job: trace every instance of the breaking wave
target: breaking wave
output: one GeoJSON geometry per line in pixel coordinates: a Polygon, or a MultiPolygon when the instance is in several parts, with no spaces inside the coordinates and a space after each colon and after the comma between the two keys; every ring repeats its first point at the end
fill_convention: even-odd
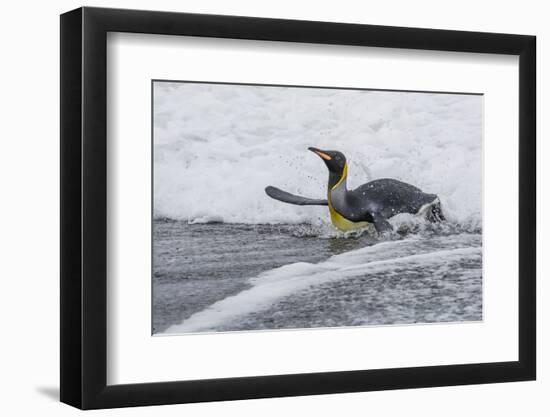
{"type": "Polygon", "coordinates": [[[309,224],[322,226],[328,223],[327,207],[302,207],[285,204],[270,199],[264,192],[266,185],[274,185],[292,193],[320,199],[326,195],[327,171],[320,159],[306,150],[308,146],[341,150],[349,160],[349,187],[353,188],[376,178],[391,177],[413,184],[426,192],[439,194],[446,217],[453,223],[481,227],[482,135],[482,96],[323,89],[265,87],[156,82],[154,92],[154,217],[182,220],[191,223],[217,222],[257,224],[264,223],[309,224]]]}

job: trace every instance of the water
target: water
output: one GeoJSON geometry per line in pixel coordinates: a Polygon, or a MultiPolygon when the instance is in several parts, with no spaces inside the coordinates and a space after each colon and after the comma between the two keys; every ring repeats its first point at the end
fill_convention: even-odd
{"type": "Polygon", "coordinates": [[[456,94],[439,94],[304,88],[292,88],[157,82],[154,89],[154,216],[194,222],[213,222],[257,224],[314,224],[327,217],[326,207],[305,207],[283,204],[266,196],[263,189],[270,184],[291,193],[312,198],[326,198],[328,173],[325,165],[318,156],[307,150],[309,146],[344,152],[348,162],[348,186],[352,189],[375,179],[392,178],[414,185],[425,192],[439,196],[447,219],[458,223],[481,222],[482,162],[482,97],[456,94]]]}
{"type": "Polygon", "coordinates": [[[473,95],[210,84],[179,82],[155,82],[153,95],[154,139],[154,229],[153,324],[155,333],[175,333],[471,321],[482,319],[482,252],[481,245],[483,96],[473,95]],[[344,235],[333,231],[326,207],[288,205],[269,198],[263,190],[269,185],[309,198],[326,198],[328,173],[325,164],[307,148],[311,146],[343,152],[347,156],[349,189],[378,178],[392,178],[414,185],[425,192],[438,195],[447,223],[430,226],[401,214],[389,220],[399,232],[382,241],[373,233],[344,235]]]}
{"type": "Polygon", "coordinates": [[[153,321],[154,333],[174,333],[402,324],[474,321],[482,320],[482,262],[481,233],[479,229],[449,223],[437,225],[409,225],[384,241],[371,232],[347,235],[334,232],[328,227],[299,224],[260,225],[219,223],[189,224],[185,221],[155,220],[154,228],[153,321]]]}

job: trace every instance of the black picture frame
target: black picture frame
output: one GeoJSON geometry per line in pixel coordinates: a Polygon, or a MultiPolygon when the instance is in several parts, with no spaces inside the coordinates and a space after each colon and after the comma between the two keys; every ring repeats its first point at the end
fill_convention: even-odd
{"type": "Polygon", "coordinates": [[[61,15],[61,354],[61,401],[82,409],[89,409],[337,393],[532,380],[536,377],[536,109],[536,38],[532,36],[290,20],[83,7],[61,15]],[[106,41],[108,32],[121,32],[327,44],[516,55],[519,59],[519,324],[519,361],[369,370],[265,376],[119,385],[107,385],[107,249],[107,180],[106,41]]]}

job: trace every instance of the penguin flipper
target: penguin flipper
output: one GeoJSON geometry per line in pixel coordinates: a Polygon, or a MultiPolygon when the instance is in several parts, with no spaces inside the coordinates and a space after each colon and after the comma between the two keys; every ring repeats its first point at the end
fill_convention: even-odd
{"type": "Polygon", "coordinates": [[[384,233],[393,231],[393,227],[392,226],[382,214],[376,212],[371,214],[373,219],[375,228],[379,235],[384,233]]]}
{"type": "Polygon", "coordinates": [[[295,195],[289,193],[272,186],[265,187],[266,194],[270,197],[276,200],[291,204],[298,205],[311,205],[328,206],[328,201],[323,199],[312,199],[295,195]]]}

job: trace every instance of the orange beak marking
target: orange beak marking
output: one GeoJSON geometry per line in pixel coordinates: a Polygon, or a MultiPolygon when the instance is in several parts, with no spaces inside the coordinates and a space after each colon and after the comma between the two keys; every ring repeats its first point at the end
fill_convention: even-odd
{"type": "Polygon", "coordinates": [[[332,159],[332,157],[325,153],[318,151],[313,151],[323,159],[328,161],[332,159]]]}

